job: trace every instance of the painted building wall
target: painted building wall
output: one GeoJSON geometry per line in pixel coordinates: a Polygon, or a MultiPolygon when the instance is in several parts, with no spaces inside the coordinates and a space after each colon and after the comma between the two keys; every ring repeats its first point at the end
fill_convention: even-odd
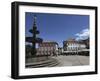
{"type": "Polygon", "coordinates": [[[78,41],[77,41],[74,39],[70,39],[63,42],[63,47],[64,51],[71,52],[78,52],[79,50],[86,49],[86,46],[83,41],[82,43],[78,41]]]}
{"type": "Polygon", "coordinates": [[[58,45],[56,42],[42,42],[44,43],[39,43],[39,45],[37,49],[37,55],[48,55],[46,56],[50,55],[49,56],[57,55],[58,45]]]}

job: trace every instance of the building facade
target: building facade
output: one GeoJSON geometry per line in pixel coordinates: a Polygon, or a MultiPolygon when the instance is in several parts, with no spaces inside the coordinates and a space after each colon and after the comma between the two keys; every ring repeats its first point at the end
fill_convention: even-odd
{"type": "Polygon", "coordinates": [[[53,41],[48,41],[40,43],[38,45],[37,51],[37,55],[44,56],[44,55],[47,56],[53,56],[58,54],[58,43],[53,41]]]}
{"type": "Polygon", "coordinates": [[[63,41],[63,49],[65,53],[77,53],[82,50],[85,49],[86,49],[86,44],[82,41],[77,41],[74,39],[68,39],[70,40],[63,41]]]}

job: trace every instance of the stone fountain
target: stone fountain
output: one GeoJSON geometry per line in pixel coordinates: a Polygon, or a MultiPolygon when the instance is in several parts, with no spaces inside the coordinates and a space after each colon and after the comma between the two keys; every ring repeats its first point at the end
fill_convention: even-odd
{"type": "MultiPolygon", "coordinates": [[[[26,37],[26,42],[33,44],[31,46],[30,55],[31,53],[31,55],[27,57],[26,58],[25,62],[25,66],[29,68],[35,68],[40,67],[53,66],[58,64],[58,63],[56,59],[49,57],[51,56],[48,57],[44,55],[45,56],[41,56],[37,55],[37,51],[36,46],[37,43],[42,43],[43,41],[43,39],[42,38],[38,38],[37,35],[40,33],[38,29],[37,31],[36,18],[37,20],[36,15],[34,15],[34,20],[32,29],[29,30],[29,32],[33,35],[30,37],[26,37]]],[[[40,55],[41,55],[41,54],[40,53],[40,55]]]]}

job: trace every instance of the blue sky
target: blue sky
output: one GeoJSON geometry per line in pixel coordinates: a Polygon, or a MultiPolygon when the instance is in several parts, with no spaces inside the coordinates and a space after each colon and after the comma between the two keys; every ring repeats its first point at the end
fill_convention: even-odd
{"type": "Polygon", "coordinates": [[[26,12],[25,15],[25,28],[26,26],[25,35],[28,36],[32,36],[32,35],[29,31],[29,29],[31,29],[33,25],[34,17],[35,14],[37,17],[37,27],[40,32],[40,35],[39,33],[38,37],[43,38],[44,41],[56,41],[56,42],[60,44],[58,45],[62,47],[63,45],[63,41],[68,39],[71,38],[75,38],[76,40],[83,39],[87,38],[89,35],[89,16],[87,15],[79,15],[63,14],[53,14],[49,13],[51,14],[45,13],[36,13],[26,12]]]}

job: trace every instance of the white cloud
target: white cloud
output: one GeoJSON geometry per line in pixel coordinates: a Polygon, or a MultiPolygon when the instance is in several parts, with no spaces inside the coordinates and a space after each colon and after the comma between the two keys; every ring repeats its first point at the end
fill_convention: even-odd
{"type": "Polygon", "coordinates": [[[87,39],[89,36],[89,29],[87,28],[88,29],[84,29],[80,32],[75,34],[76,38],[76,40],[78,40],[87,39]]]}

